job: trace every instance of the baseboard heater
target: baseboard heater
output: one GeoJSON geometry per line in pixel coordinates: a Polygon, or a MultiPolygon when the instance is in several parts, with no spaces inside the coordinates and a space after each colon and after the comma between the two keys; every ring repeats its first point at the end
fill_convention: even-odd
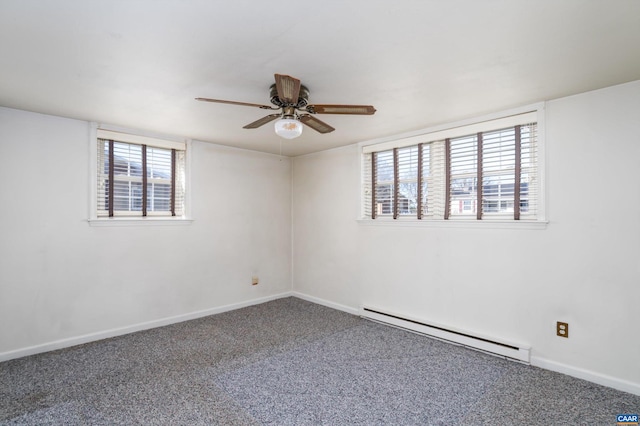
{"type": "Polygon", "coordinates": [[[379,309],[363,306],[361,310],[361,316],[364,318],[405,329],[463,346],[491,354],[526,363],[530,363],[530,348],[517,344],[497,341],[492,339],[476,336],[465,332],[449,329],[439,326],[427,324],[423,322],[403,317],[398,315],[385,312],[379,309]]]}

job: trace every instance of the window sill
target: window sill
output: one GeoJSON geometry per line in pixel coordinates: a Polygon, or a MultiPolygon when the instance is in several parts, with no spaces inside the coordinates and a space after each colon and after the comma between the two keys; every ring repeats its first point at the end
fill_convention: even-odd
{"type": "Polygon", "coordinates": [[[93,227],[126,226],[182,226],[191,225],[193,221],[192,219],[180,218],[156,217],[141,217],[137,218],[125,217],[115,217],[113,218],[97,218],[88,220],[89,225],[93,227]]]}
{"type": "Polygon", "coordinates": [[[421,227],[432,228],[448,228],[457,229],[461,228],[468,229],[506,229],[529,230],[543,230],[547,228],[548,221],[520,220],[522,221],[508,220],[497,220],[493,219],[481,220],[434,220],[430,219],[422,220],[406,218],[395,219],[386,218],[368,219],[358,219],[357,221],[360,225],[371,226],[421,227]]]}

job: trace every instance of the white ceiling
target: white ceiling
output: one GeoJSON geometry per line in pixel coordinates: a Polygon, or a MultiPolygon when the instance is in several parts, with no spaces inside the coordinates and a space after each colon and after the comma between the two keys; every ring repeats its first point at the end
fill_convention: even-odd
{"type": "Polygon", "coordinates": [[[8,107],[116,125],[267,152],[297,155],[369,140],[640,79],[640,0],[629,0],[328,0],[308,2],[244,0],[224,1],[202,0],[0,0],[0,105],[8,107]],[[337,130],[324,136],[307,127],[301,137],[290,142],[276,137],[271,123],[253,131],[241,127],[269,113],[257,108],[197,102],[195,96],[268,104],[268,90],[275,72],[297,77],[310,89],[310,103],[371,104],[378,109],[374,116],[318,115],[337,130]]]}

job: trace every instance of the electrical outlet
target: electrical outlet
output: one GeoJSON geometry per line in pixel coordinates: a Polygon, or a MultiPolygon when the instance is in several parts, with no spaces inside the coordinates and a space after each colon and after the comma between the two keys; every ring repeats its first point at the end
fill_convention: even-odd
{"type": "Polygon", "coordinates": [[[252,282],[251,282],[254,286],[259,284],[259,280],[258,276],[253,276],[252,278],[252,282]]]}
{"type": "Polygon", "coordinates": [[[557,336],[567,338],[569,337],[569,331],[568,327],[569,327],[568,323],[562,322],[557,322],[556,330],[557,336]]]}

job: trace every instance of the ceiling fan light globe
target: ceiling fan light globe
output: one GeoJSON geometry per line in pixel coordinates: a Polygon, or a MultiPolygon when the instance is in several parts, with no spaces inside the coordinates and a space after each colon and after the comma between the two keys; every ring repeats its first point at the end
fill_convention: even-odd
{"type": "Polygon", "coordinates": [[[301,122],[295,119],[285,118],[276,121],[274,126],[276,134],[281,137],[288,139],[293,139],[299,137],[302,133],[302,128],[303,126],[301,122]]]}

